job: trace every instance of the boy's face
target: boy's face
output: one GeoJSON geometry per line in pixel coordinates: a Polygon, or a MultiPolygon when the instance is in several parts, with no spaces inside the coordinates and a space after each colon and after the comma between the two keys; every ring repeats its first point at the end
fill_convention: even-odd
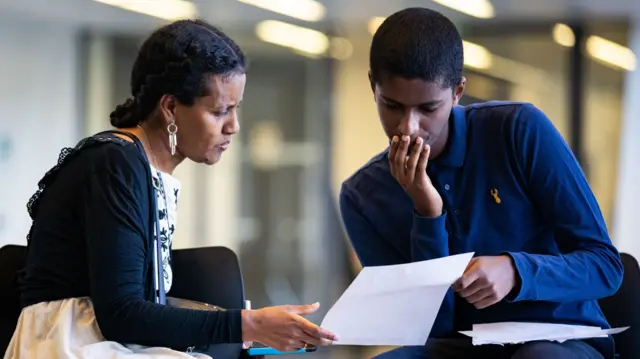
{"type": "MultiPolygon", "coordinates": [[[[372,83],[372,87],[381,123],[385,132],[390,140],[395,136],[410,136],[412,144],[417,137],[423,138],[425,144],[436,147],[444,147],[444,143],[440,146],[433,146],[446,140],[448,132],[448,121],[452,108],[457,105],[462,96],[466,79],[463,78],[460,84],[456,88],[444,87],[436,82],[430,82],[419,79],[408,79],[392,76],[384,76],[380,82],[372,83]]],[[[432,156],[439,154],[432,151],[432,156]]]]}

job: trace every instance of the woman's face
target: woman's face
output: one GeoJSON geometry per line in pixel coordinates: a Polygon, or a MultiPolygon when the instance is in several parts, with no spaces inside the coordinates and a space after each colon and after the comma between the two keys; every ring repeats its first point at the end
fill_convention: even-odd
{"type": "Polygon", "coordinates": [[[222,154],[231,144],[232,136],[238,132],[240,128],[238,120],[238,109],[243,97],[246,80],[246,74],[237,73],[226,75],[213,75],[208,78],[209,91],[210,95],[197,98],[193,106],[186,106],[178,103],[175,107],[174,114],[175,121],[178,128],[177,135],[177,153],[197,163],[214,164],[220,160],[222,154]]]}

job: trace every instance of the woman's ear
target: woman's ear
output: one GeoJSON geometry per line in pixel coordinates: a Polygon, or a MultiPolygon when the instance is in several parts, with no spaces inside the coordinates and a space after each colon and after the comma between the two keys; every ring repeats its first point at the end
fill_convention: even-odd
{"type": "Polygon", "coordinates": [[[162,117],[163,122],[167,125],[173,120],[175,121],[176,98],[172,95],[163,95],[160,99],[159,103],[159,107],[160,113],[162,117]]]}

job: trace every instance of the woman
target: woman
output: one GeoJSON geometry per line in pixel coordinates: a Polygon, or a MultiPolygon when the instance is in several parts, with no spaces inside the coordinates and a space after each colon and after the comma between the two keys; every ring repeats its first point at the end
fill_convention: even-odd
{"type": "Polygon", "coordinates": [[[49,357],[72,358],[124,358],[134,354],[136,358],[168,358],[189,357],[185,352],[214,343],[238,343],[256,341],[286,351],[306,345],[329,345],[336,337],[301,317],[316,310],[318,305],[275,307],[253,310],[208,311],[172,307],[159,300],[172,286],[171,249],[180,184],[171,174],[184,159],[211,165],[217,163],[238,130],[237,110],[242,100],[245,84],[245,57],[236,43],[216,28],[204,22],[184,20],[159,28],[143,45],[132,70],[131,83],[132,97],[111,114],[111,122],[120,132],[98,134],[82,141],[76,148],[63,150],[58,165],[46,174],[28,207],[34,221],[29,235],[27,267],[21,276],[22,314],[4,359],[49,357]],[[155,281],[154,272],[163,278],[155,281]]]}

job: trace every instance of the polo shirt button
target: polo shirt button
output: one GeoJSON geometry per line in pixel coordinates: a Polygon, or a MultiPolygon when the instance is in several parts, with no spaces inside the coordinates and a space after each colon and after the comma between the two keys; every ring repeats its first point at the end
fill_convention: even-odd
{"type": "Polygon", "coordinates": [[[460,211],[456,209],[454,212],[455,215],[459,215],[460,213],[460,211]]]}
{"type": "Polygon", "coordinates": [[[450,185],[449,184],[445,184],[444,188],[445,188],[446,191],[450,190],[450,185]]]}

